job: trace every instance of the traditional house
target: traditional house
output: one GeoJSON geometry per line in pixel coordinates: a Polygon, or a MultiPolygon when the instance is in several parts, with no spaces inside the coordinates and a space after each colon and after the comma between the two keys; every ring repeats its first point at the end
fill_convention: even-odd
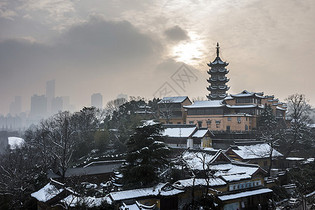
{"type": "Polygon", "coordinates": [[[211,148],[212,146],[212,140],[213,134],[209,129],[205,128],[199,128],[194,125],[184,125],[180,124],[182,125],[163,125],[164,129],[165,128],[163,132],[162,131],[162,136],[163,136],[167,145],[172,148],[181,148],[185,149],[187,148],[194,149],[207,148],[211,148]]]}
{"type": "Polygon", "coordinates": [[[285,114],[286,108],[285,104],[279,102],[275,103],[271,100],[269,100],[270,96],[264,96],[263,93],[259,93],[251,92],[245,90],[238,94],[232,94],[228,96],[221,100],[195,101],[193,104],[184,106],[187,111],[186,124],[195,124],[199,127],[207,127],[213,131],[224,131],[228,132],[237,131],[251,131],[257,129],[257,120],[264,107],[269,104],[273,108],[275,116],[276,116],[280,119],[285,119],[285,114]]]}
{"type": "MultiPolygon", "coordinates": [[[[96,183],[101,183],[105,180],[107,180],[114,175],[114,171],[118,169],[122,164],[124,160],[112,160],[110,161],[98,161],[92,162],[82,167],[72,168],[68,168],[65,173],[65,180],[70,179],[74,177],[82,182],[85,181],[96,183]]],[[[48,178],[52,178],[57,180],[61,180],[62,178],[59,172],[55,173],[50,170],[49,169],[48,178]]]]}
{"type": "Polygon", "coordinates": [[[272,190],[265,188],[264,177],[266,176],[266,172],[257,165],[244,163],[232,160],[220,150],[218,151],[186,151],[182,156],[186,165],[196,176],[201,175],[200,177],[181,180],[176,181],[173,186],[179,189],[186,189],[186,194],[180,195],[183,199],[179,199],[181,207],[185,206],[185,204],[190,203],[192,198],[187,195],[191,195],[191,189],[198,190],[194,192],[196,200],[203,192],[205,192],[206,187],[214,196],[218,209],[239,209],[243,208],[250,209],[254,209],[261,205],[262,209],[267,209],[268,200],[271,196],[272,190]],[[209,175],[202,177],[205,174],[209,175]],[[206,171],[208,173],[201,173],[206,171]],[[212,173],[211,177],[208,176],[212,173]]]}
{"type": "Polygon", "coordinates": [[[53,210],[75,208],[79,206],[85,206],[90,208],[99,207],[105,203],[109,203],[111,201],[108,196],[100,197],[81,196],[63,183],[57,181],[53,179],[50,179],[50,182],[43,187],[30,195],[37,201],[37,209],[40,210],[55,209],[53,210]]]}
{"type": "Polygon", "coordinates": [[[182,107],[193,103],[190,100],[187,96],[178,96],[176,97],[165,97],[160,101],[158,103],[158,109],[159,119],[161,123],[166,124],[186,124],[186,113],[184,108],[182,107]]]}
{"type": "Polygon", "coordinates": [[[164,209],[172,210],[178,209],[178,195],[184,193],[184,190],[177,189],[171,185],[167,183],[161,183],[153,187],[137,189],[128,190],[110,193],[109,196],[113,204],[124,209],[131,206],[135,209],[164,209]]]}
{"type": "Polygon", "coordinates": [[[239,146],[235,145],[231,146],[225,153],[231,158],[237,161],[239,161],[253,164],[257,164],[261,167],[266,170],[268,169],[271,163],[270,158],[271,154],[273,160],[278,159],[283,157],[283,155],[275,149],[270,146],[269,144],[265,143],[262,144],[249,145],[245,145],[239,146]]]}

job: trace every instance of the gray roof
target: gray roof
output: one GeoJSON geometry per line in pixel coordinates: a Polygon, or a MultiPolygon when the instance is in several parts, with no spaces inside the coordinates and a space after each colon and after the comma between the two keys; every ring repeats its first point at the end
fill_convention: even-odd
{"type": "Polygon", "coordinates": [[[178,96],[174,97],[164,97],[161,101],[157,102],[160,104],[163,103],[181,103],[185,101],[188,97],[189,96],[178,96]]]}

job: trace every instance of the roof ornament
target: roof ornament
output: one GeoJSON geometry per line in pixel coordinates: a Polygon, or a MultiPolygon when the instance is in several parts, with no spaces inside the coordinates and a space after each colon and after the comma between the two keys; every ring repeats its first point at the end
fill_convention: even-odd
{"type": "Polygon", "coordinates": [[[217,48],[216,46],[217,52],[216,50],[217,56],[218,58],[219,56],[219,47],[220,49],[219,44],[217,41],[217,48]]]}

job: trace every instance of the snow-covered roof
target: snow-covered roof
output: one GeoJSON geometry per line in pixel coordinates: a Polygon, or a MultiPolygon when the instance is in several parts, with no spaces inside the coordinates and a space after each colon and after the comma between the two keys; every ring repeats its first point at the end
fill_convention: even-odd
{"type": "Polygon", "coordinates": [[[287,157],[286,160],[293,161],[300,161],[304,160],[304,158],[298,157],[287,157]]]}
{"type": "Polygon", "coordinates": [[[215,171],[214,177],[222,177],[226,181],[236,181],[244,179],[249,179],[256,172],[260,169],[258,165],[253,165],[233,162],[229,160],[225,163],[215,164],[215,161],[219,155],[225,154],[220,150],[214,154],[212,153],[204,152],[200,151],[200,152],[187,151],[183,153],[182,157],[186,162],[189,168],[193,170],[203,170],[205,169],[215,171]]]}
{"type": "Polygon", "coordinates": [[[246,108],[254,108],[258,106],[255,104],[250,104],[248,105],[226,105],[226,107],[230,108],[234,108],[238,109],[239,107],[239,109],[246,108]]]}
{"type": "Polygon", "coordinates": [[[153,125],[158,124],[160,123],[153,121],[155,120],[144,120],[142,126],[138,126],[141,127],[150,126],[153,125]]]}
{"type": "Polygon", "coordinates": [[[187,138],[191,136],[194,132],[196,129],[196,127],[186,127],[180,128],[182,127],[177,127],[175,128],[165,128],[163,132],[162,130],[162,136],[175,137],[182,137],[187,138]]]}
{"type": "Polygon", "coordinates": [[[207,129],[198,129],[193,135],[192,137],[195,138],[203,138],[209,130],[207,129]]]}
{"type": "Polygon", "coordinates": [[[139,210],[148,209],[146,210],[152,209],[156,209],[156,204],[150,206],[146,205],[144,205],[138,202],[139,201],[134,201],[136,202],[132,204],[127,204],[123,202],[122,204],[123,205],[118,208],[121,210],[139,210]]]}
{"type": "Polygon", "coordinates": [[[49,183],[44,186],[44,187],[37,191],[31,194],[31,196],[35,198],[39,201],[43,202],[47,202],[48,201],[65,190],[63,189],[65,188],[61,187],[60,186],[62,186],[64,185],[55,181],[50,181],[49,183]],[[57,187],[58,185],[59,185],[59,187],[57,187]]]}
{"type": "Polygon", "coordinates": [[[178,96],[174,97],[165,97],[161,100],[157,103],[159,104],[164,103],[181,103],[187,99],[189,97],[187,96],[178,96]]]}
{"type": "Polygon", "coordinates": [[[246,90],[242,91],[241,93],[235,94],[231,94],[232,97],[249,97],[254,96],[260,98],[266,98],[264,97],[262,92],[258,93],[254,92],[250,92],[246,90]]]}
{"type": "MultiPolygon", "coordinates": [[[[201,178],[196,178],[194,181],[193,178],[191,178],[189,179],[179,180],[174,183],[173,186],[176,188],[182,189],[187,187],[196,186],[207,186],[207,183],[205,179],[201,178]]],[[[221,179],[217,177],[218,178],[210,178],[209,181],[209,186],[211,187],[224,185],[227,183],[221,179]]]]}
{"type": "Polygon", "coordinates": [[[89,196],[81,197],[71,194],[65,198],[59,201],[63,203],[70,207],[74,207],[80,205],[85,205],[89,207],[90,208],[97,207],[101,206],[103,202],[111,203],[111,198],[110,200],[109,196],[101,197],[96,198],[96,197],[89,196]]]}
{"type": "Polygon", "coordinates": [[[88,175],[101,174],[110,173],[114,171],[116,169],[120,167],[122,163],[120,162],[115,163],[114,161],[114,163],[99,165],[97,165],[79,168],[68,168],[65,174],[66,177],[77,176],[88,175]]]}
{"type": "Polygon", "coordinates": [[[227,164],[222,164],[212,165],[211,168],[212,170],[217,171],[214,175],[217,176],[222,177],[225,181],[229,182],[233,181],[237,181],[245,179],[250,179],[253,174],[259,170],[259,166],[249,165],[244,165],[229,163],[225,163],[227,164]]]}
{"type": "Polygon", "coordinates": [[[166,184],[161,183],[157,185],[157,186],[149,188],[145,188],[129,190],[124,191],[114,192],[110,193],[110,196],[113,201],[118,201],[132,199],[143,197],[156,196],[160,195],[163,196],[169,196],[178,194],[184,192],[183,190],[176,189],[170,186],[170,187],[165,188],[166,184]]]}
{"type": "MultiPolygon", "coordinates": [[[[270,154],[271,148],[271,147],[269,144],[265,143],[261,144],[249,145],[240,146],[236,146],[238,147],[234,149],[235,148],[231,149],[231,150],[244,160],[253,159],[268,158],[270,154]]],[[[281,153],[274,149],[273,148],[272,155],[274,157],[279,157],[283,156],[281,153]]]]}
{"type": "Polygon", "coordinates": [[[15,149],[22,146],[25,142],[23,138],[17,137],[8,137],[8,144],[10,147],[10,149],[15,149]]]}
{"type": "Polygon", "coordinates": [[[276,109],[284,111],[286,111],[286,108],[284,108],[277,106],[276,109]]]}
{"type": "Polygon", "coordinates": [[[211,162],[211,160],[215,157],[216,153],[215,154],[211,154],[206,152],[199,151],[201,152],[185,151],[182,156],[185,161],[189,165],[187,166],[193,170],[204,170],[203,166],[203,162],[207,163],[211,162]]]}
{"type": "Polygon", "coordinates": [[[193,104],[189,105],[183,107],[185,108],[200,108],[221,107],[225,106],[222,102],[224,101],[222,100],[209,100],[205,101],[195,101],[193,104]]]}
{"type": "Polygon", "coordinates": [[[247,197],[255,195],[263,194],[272,192],[272,190],[267,188],[263,189],[261,189],[248,191],[244,192],[236,193],[228,195],[226,195],[218,196],[218,198],[222,201],[224,201],[236,199],[240,198],[247,197]]]}

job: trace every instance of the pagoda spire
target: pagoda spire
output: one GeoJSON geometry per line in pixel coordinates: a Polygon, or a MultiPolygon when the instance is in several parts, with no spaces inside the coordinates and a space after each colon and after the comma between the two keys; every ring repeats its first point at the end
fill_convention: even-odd
{"type": "Polygon", "coordinates": [[[217,41],[216,52],[217,56],[214,61],[207,64],[210,68],[207,73],[211,76],[210,77],[207,81],[208,81],[209,85],[206,89],[210,92],[208,96],[206,97],[210,100],[220,100],[224,99],[227,95],[227,91],[228,91],[230,87],[228,87],[226,83],[230,80],[226,77],[226,73],[227,75],[229,71],[226,67],[229,63],[222,61],[220,57],[219,58],[220,48],[219,44],[217,41]]]}
{"type": "Polygon", "coordinates": [[[219,57],[219,52],[220,46],[219,48],[219,43],[217,41],[216,53],[217,53],[217,57],[219,57]]]}

